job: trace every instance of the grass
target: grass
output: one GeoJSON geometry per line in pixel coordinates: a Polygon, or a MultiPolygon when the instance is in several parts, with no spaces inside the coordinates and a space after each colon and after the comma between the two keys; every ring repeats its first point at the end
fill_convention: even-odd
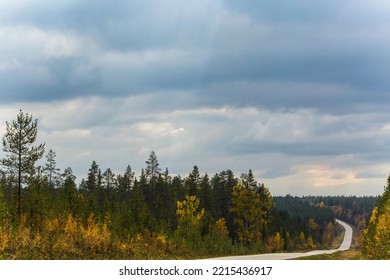
{"type": "Polygon", "coordinates": [[[332,254],[327,254],[317,255],[306,257],[299,258],[296,260],[360,260],[362,259],[360,251],[356,250],[350,250],[346,251],[339,251],[332,254]]]}

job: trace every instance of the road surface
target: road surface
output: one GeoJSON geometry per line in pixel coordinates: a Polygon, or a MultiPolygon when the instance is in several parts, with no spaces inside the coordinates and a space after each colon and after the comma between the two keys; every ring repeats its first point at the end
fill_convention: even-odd
{"type": "Polygon", "coordinates": [[[349,250],[352,242],[352,228],[347,224],[337,219],[335,221],[345,228],[345,232],[342,244],[337,249],[331,250],[318,250],[306,252],[290,253],[276,253],[264,254],[254,255],[232,256],[227,257],[213,258],[216,260],[285,260],[298,258],[322,254],[331,254],[337,251],[342,251],[349,250]]]}

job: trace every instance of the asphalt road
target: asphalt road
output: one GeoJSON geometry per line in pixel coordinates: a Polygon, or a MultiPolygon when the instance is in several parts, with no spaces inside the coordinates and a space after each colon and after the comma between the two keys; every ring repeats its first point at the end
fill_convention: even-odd
{"type": "Polygon", "coordinates": [[[285,260],[316,255],[323,254],[329,254],[333,253],[337,251],[342,251],[349,250],[352,242],[352,228],[346,223],[336,219],[336,222],[345,228],[345,232],[343,241],[339,248],[332,250],[318,250],[306,252],[290,253],[276,253],[264,254],[254,255],[232,256],[227,257],[213,258],[216,260],[285,260]]]}

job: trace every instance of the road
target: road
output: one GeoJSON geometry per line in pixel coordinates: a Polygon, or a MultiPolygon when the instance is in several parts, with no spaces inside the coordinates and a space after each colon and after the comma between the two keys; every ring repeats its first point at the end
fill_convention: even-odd
{"type": "Polygon", "coordinates": [[[285,260],[316,255],[323,254],[331,254],[337,251],[342,251],[349,250],[352,242],[352,229],[349,225],[342,221],[336,219],[336,222],[345,228],[345,231],[343,241],[339,248],[332,250],[318,250],[306,252],[290,253],[278,253],[262,254],[254,255],[232,256],[227,257],[213,258],[216,260],[285,260]]]}

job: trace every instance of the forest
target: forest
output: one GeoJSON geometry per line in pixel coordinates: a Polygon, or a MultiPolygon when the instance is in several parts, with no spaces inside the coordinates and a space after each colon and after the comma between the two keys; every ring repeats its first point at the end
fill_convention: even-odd
{"type": "Polygon", "coordinates": [[[230,170],[224,170],[211,176],[206,173],[201,174],[196,164],[187,176],[171,175],[168,169],[162,170],[155,152],[151,151],[140,174],[136,175],[129,164],[121,174],[114,174],[110,168],[103,169],[93,160],[86,175],[78,184],[70,166],[61,171],[57,166],[56,152],[51,149],[47,152],[44,144],[36,144],[38,120],[33,120],[32,116],[20,110],[16,120],[8,123],[2,146],[7,157],[1,159],[0,188],[0,259],[188,259],[230,255],[320,249],[329,249],[335,237],[341,233],[339,228],[334,222],[334,218],[338,217],[356,225],[361,231],[365,229],[378,198],[338,197],[273,197],[268,187],[256,180],[251,170],[237,176],[230,170]],[[38,166],[36,162],[45,156],[45,165],[38,166]]]}

